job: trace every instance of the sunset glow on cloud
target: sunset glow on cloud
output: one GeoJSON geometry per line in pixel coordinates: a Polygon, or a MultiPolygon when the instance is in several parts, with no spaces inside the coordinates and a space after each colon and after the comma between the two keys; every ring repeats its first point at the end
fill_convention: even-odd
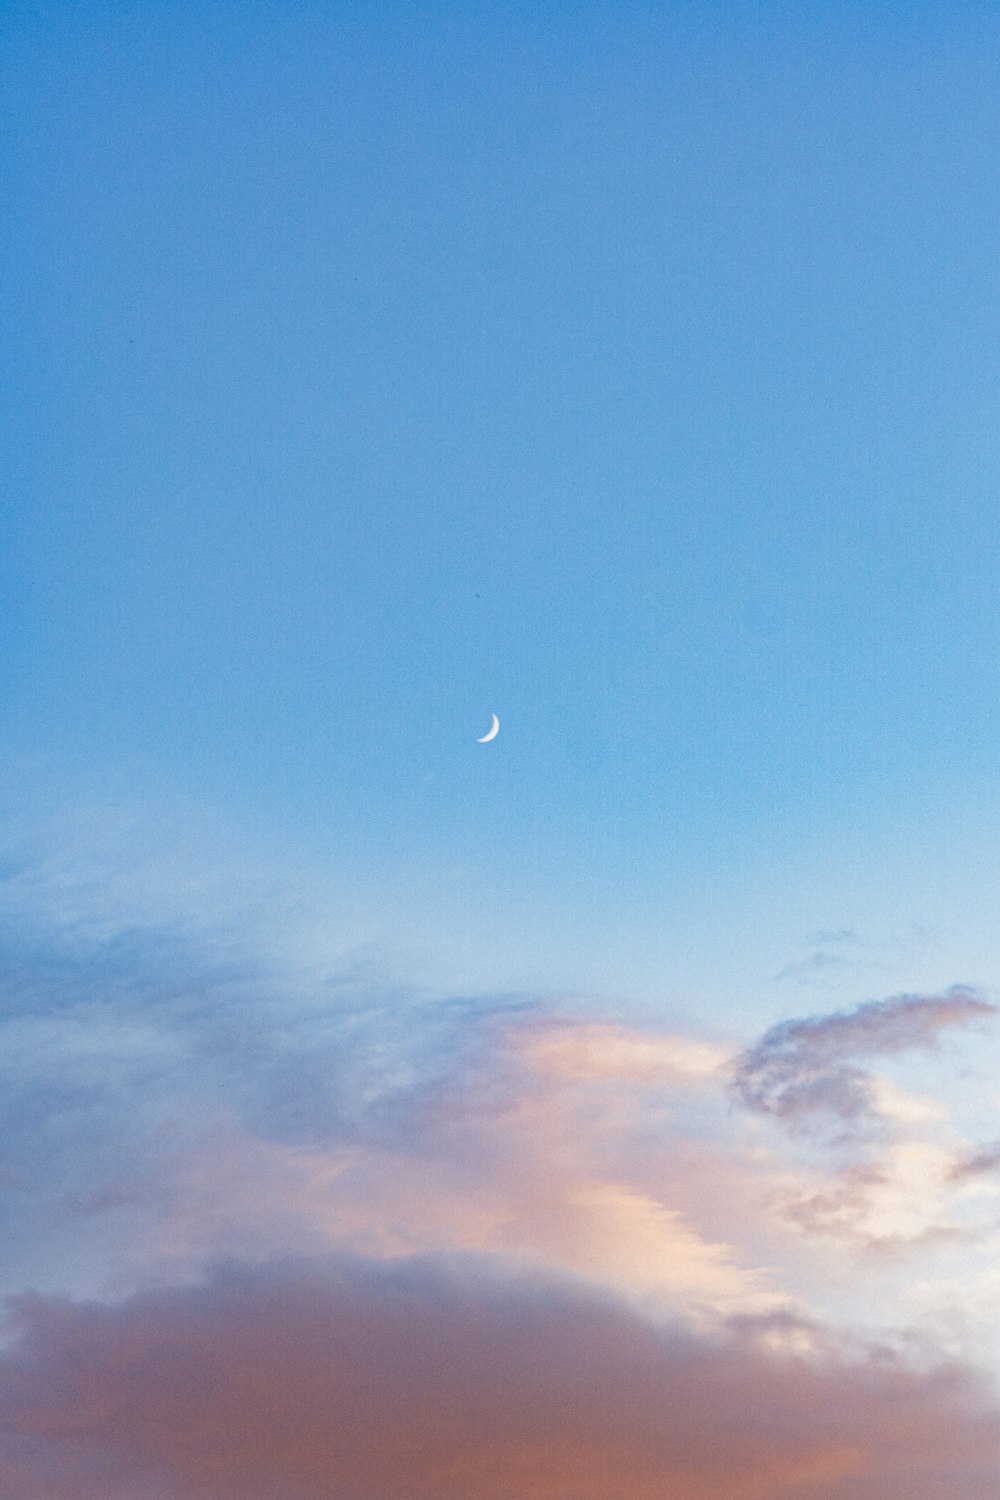
{"type": "MultiPolygon", "coordinates": [[[[213,957],[214,940],[165,926],[104,935],[93,917],[74,934],[35,914],[31,947],[54,956],[3,1029],[10,1246],[5,1280],[14,1319],[0,1367],[4,1491],[64,1500],[184,1500],[491,1496],[744,1500],[837,1497],[987,1500],[1000,1432],[985,1370],[946,1319],[997,1253],[996,1188],[987,1146],[962,1137],[942,1102],[910,1092],[887,1071],[901,1056],[930,1053],[943,1083],[959,1061],[947,1038],[982,1035],[996,1022],[993,1004],[967,991],[866,1001],[852,1011],[786,1021],[744,1044],[575,1015],[547,1000],[385,994],[374,976],[313,978],[262,952],[259,935],[244,931],[248,964],[237,974],[213,957]],[[918,1283],[938,1322],[907,1308],[900,1284],[918,1283]]],[[[8,962],[14,975],[23,955],[8,923],[8,962]]]]}

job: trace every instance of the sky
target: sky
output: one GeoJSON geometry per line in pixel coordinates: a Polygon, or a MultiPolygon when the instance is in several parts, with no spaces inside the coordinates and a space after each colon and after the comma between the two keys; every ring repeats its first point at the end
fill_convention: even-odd
{"type": "Polygon", "coordinates": [[[1000,16],[985,3],[550,3],[9,0],[1,6],[3,495],[0,541],[0,1072],[0,1480],[24,1500],[941,1500],[994,1500],[1000,1486],[1000,1125],[997,1118],[1000,842],[999,182],[1000,16]]]}

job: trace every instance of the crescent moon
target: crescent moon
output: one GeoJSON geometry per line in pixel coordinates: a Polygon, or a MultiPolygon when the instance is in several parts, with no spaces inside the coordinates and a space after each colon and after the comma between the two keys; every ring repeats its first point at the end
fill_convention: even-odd
{"type": "Polygon", "coordinates": [[[495,713],[492,716],[492,725],[488,732],[483,736],[477,739],[477,743],[487,743],[491,741],[495,738],[499,731],[500,726],[498,718],[495,713]]]}

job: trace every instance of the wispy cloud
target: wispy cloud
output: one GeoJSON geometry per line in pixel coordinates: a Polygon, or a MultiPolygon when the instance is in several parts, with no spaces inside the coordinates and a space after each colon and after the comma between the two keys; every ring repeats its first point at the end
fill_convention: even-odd
{"type": "Polygon", "coordinates": [[[878,1086],[870,1073],[857,1066],[857,1059],[896,1054],[910,1049],[932,1047],[943,1030],[995,1015],[996,1006],[968,988],[956,987],[942,995],[901,995],[880,1001],[868,1001],[849,1012],[784,1021],[771,1028],[758,1043],[743,1054],[735,1068],[734,1085],[741,1102],[750,1109],[779,1118],[790,1126],[828,1125],[833,1120],[841,1128],[857,1129],[887,1120],[891,1112],[880,1106],[878,1086]]]}
{"type": "Polygon", "coordinates": [[[875,1065],[912,1050],[933,1050],[946,1030],[984,1022],[996,1014],[993,1004],[970,990],[958,987],[939,995],[903,995],[865,1003],[850,1011],[781,1022],[735,1060],[732,1084],[734,1097],[754,1115],[775,1121],[794,1139],[834,1149],[832,1160],[820,1165],[814,1155],[785,1187],[776,1189],[773,1202],[807,1234],[830,1237],[861,1253],[885,1257],[962,1243],[984,1244],[994,1231],[994,1205],[956,1192],[956,1165],[970,1155],[966,1144],[950,1127],[947,1110],[936,1100],[904,1090],[875,1065]]]}

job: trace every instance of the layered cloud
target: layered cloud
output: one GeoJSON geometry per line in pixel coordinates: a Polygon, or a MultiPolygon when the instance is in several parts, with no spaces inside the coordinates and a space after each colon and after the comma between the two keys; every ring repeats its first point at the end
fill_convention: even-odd
{"type": "Polygon", "coordinates": [[[864,1002],[852,1012],[779,1022],[757,1042],[640,1026],[533,996],[426,996],[357,954],[323,970],[279,954],[244,917],[212,928],[176,918],[137,922],[111,909],[99,921],[63,900],[7,907],[4,944],[8,1006],[0,1022],[2,1290],[15,1300],[0,1372],[0,1489],[31,1500],[450,1500],[474,1494],[488,1500],[615,1500],[622,1495],[723,1500],[986,1500],[1000,1485],[1000,1451],[988,1376],[971,1373],[984,1351],[957,1326],[963,1294],[992,1285],[998,1245],[994,1148],[964,1133],[947,1085],[950,1062],[937,1040],[990,1022],[993,1006],[968,990],[864,1002]],[[891,1067],[913,1051],[937,1061],[942,1088],[915,1092],[891,1067]]]}

